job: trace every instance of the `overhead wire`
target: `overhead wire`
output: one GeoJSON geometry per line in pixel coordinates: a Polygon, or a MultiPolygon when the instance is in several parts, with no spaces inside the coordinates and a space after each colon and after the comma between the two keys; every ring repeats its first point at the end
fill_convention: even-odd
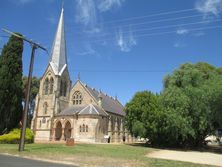
{"type": "MultiPolygon", "coordinates": [[[[221,22],[222,20],[222,19],[217,19],[210,21],[211,22],[207,21],[194,22],[182,24],[176,24],[164,26],[160,26],[149,28],[143,28],[139,29],[139,28],[135,30],[126,31],[122,31],[122,34],[125,34],[139,32],[148,31],[152,30],[165,29],[176,27],[182,27],[192,25],[196,25],[200,24],[209,23],[221,22]]],[[[94,37],[89,37],[90,39],[100,37],[113,36],[113,33],[108,33],[104,34],[98,35],[94,37]]]]}
{"type": "MultiPolygon", "coordinates": [[[[194,11],[197,9],[193,8],[189,8],[189,9],[176,10],[164,12],[150,14],[139,16],[130,17],[122,19],[118,19],[109,21],[101,22],[94,25],[100,26],[98,25],[103,25],[112,23],[123,22],[129,21],[142,19],[147,18],[158,16],[167,15],[179,13],[182,13],[190,11],[194,11]]],[[[77,26],[76,28],[78,28],[77,26]]]]}
{"type": "Polygon", "coordinates": [[[157,16],[166,15],[178,13],[182,13],[184,12],[197,10],[195,8],[192,8],[188,9],[180,10],[172,11],[164,12],[152,14],[140,16],[133,17],[122,19],[110,21],[107,21],[100,24],[107,23],[113,23],[125,21],[133,20],[137,19],[141,19],[157,16]]]}
{"type": "MultiPolygon", "coordinates": [[[[160,32],[156,33],[147,33],[138,35],[134,35],[135,38],[138,38],[148,36],[156,36],[168,34],[177,33],[177,30],[175,30],[173,31],[160,32]]],[[[200,28],[198,28],[188,29],[189,32],[193,31],[204,30],[215,29],[222,28],[222,24],[221,26],[211,26],[200,28]]],[[[105,41],[116,40],[116,38],[110,38],[106,39],[101,39],[93,41],[88,41],[90,42],[94,42],[92,43],[97,42],[101,42],[105,41]]],[[[128,39],[128,37],[123,37],[123,39],[128,39]]]]}
{"type": "MultiPolygon", "coordinates": [[[[122,25],[109,26],[109,27],[105,29],[112,30],[120,27],[122,28],[131,26],[130,27],[141,25],[144,25],[154,23],[158,23],[172,21],[180,20],[184,19],[188,19],[201,17],[204,15],[199,14],[197,15],[192,15],[180,17],[171,18],[163,19],[156,20],[150,21],[146,21],[135,23],[133,23],[122,25]]],[[[86,32],[78,32],[78,34],[82,34],[86,32]]]]}
{"type": "MultiPolygon", "coordinates": [[[[157,69],[152,69],[136,70],[127,70],[121,69],[117,70],[111,69],[95,69],[97,70],[93,69],[77,69],[69,68],[69,71],[76,72],[91,73],[161,73],[170,72],[173,70],[157,69]]],[[[44,71],[44,70],[39,68],[35,68],[35,71],[44,71]]],[[[28,70],[24,68],[23,70],[28,70]]]]}

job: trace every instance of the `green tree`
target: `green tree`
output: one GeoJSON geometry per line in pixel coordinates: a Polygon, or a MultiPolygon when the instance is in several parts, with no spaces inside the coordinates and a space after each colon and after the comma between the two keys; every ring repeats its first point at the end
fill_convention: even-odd
{"type": "Polygon", "coordinates": [[[158,96],[148,91],[140,92],[136,93],[132,100],[126,104],[125,111],[126,109],[126,126],[133,134],[148,138],[151,143],[155,145],[182,146],[186,146],[190,147],[204,145],[204,139],[209,135],[214,134],[216,129],[222,129],[222,75],[221,68],[217,68],[206,63],[202,63],[192,64],[188,63],[182,65],[179,69],[175,70],[171,75],[167,75],[164,80],[164,89],[158,96]]]}
{"type": "Polygon", "coordinates": [[[21,119],[22,113],[22,59],[23,45],[23,41],[13,36],[11,36],[9,40],[5,46],[3,48],[0,58],[0,134],[10,131],[12,128],[16,127],[21,119]]]}
{"type": "MultiPolygon", "coordinates": [[[[27,126],[30,127],[32,118],[33,117],[33,113],[35,105],[35,98],[39,91],[40,79],[34,76],[32,79],[31,89],[30,94],[30,101],[28,115],[28,119],[27,126]]],[[[23,102],[25,102],[26,93],[27,89],[28,82],[28,78],[27,76],[23,76],[22,80],[23,82],[23,102]]]]}
{"type": "Polygon", "coordinates": [[[148,137],[150,141],[154,141],[160,137],[161,131],[160,127],[162,127],[158,125],[165,123],[164,122],[160,122],[162,117],[164,117],[163,114],[162,109],[159,104],[158,100],[158,96],[148,91],[142,91],[144,92],[139,92],[135,94],[132,100],[128,103],[127,103],[125,108],[126,116],[125,121],[126,119],[126,126],[133,135],[143,137],[148,137]]]}
{"type": "Polygon", "coordinates": [[[206,63],[188,64],[183,64],[183,65],[171,75],[165,76],[164,88],[160,99],[162,105],[164,109],[168,111],[168,119],[172,120],[170,116],[177,118],[177,121],[168,121],[166,128],[166,133],[172,134],[170,127],[174,126],[174,135],[170,135],[166,138],[166,142],[171,145],[194,146],[198,146],[203,144],[204,140],[207,135],[212,134],[215,129],[214,125],[220,121],[215,121],[216,118],[215,113],[221,119],[221,109],[222,105],[218,102],[222,97],[220,92],[218,83],[222,79],[221,70],[217,68],[206,63]]]}

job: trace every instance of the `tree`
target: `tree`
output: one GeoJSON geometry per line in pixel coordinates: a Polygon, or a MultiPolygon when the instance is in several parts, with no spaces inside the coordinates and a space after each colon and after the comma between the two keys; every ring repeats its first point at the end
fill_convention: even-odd
{"type": "Polygon", "coordinates": [[[207,136],[215,133],[215,130],[222,129],[222,70],[206,63],[202,63],[192,64],[188,63],[182,65],[170,75],[167,75],[164,80],[164,89],[158,96],[146,91],[137,93],[130,102],[126,104],[126,125],[130,132],[136,135],[148,138],[151,144],[158,145],[195,147],[204,144],[204,140],[207,136]]]}
{"type": "Polygon", "coordinates": [[[158,96],[148,91],[142,91],[144,92],[139,92],[135,94],[133,98],[130,102],[126,104],[125,110],[126,112],[126,119],[125,117],[126,122],[126,126],[133,135],[143,137],[148,137],[150,141],[154,141],[159,138],[161,134],[161,130],[159,125],[163,123],[159,122],[161,117],[165,117],[163,115],[162,109],[159,104],[158,100],[158,96]]]}
{"type": "MultiPolygon", "coordinates": [[[[34,76],[32,79],[31,89],[30,94],[30,101],[28,115],[28,119],[27,126],[29,127],[31,125],[31,121],[33,116],[33,113],[35,105],[35,98],[39,91],[39,89],[40,79],[34,76]]],[[[25,101],[26,94],[28,82],[28,78],[27,76],[23,76],[22,80],[23,82],[23,104],[25,101]]]]}
{"type": "Polygon", "coordinates": [[[168,111],[168,120],[172,115],[176,115],[177,121],[171,122],[167,124],[168,130],[169,132],[171,126],[174,126],[174,135],[169,135],[166,142],[171,145],[192,146],[199,146],[203,144],[205,139],[207,135],[212,134],[215,129],[213,125],[219,122],[214,115],[217,113],[220,119],[222,115],[220,110],[222,106],[219,102],[222,97],[219,89],[219,80],[222,80],[221,70],[206,63],[190,64],[188,63],[183,65],[171,75],[169,75],[165,78],[164,87],[160,100],[163,107],[165,109],[168,111]]]}
{"type": "Polygon", "coordinates": [[[12,128],[16,127],[21,119],[22,113],[22,61],[23,43],[22,39],[16,38],[18,37],[11,36],[8,42],[3,48],[2,53],[0,57],[0,134],[10,131],[12,128]]]}

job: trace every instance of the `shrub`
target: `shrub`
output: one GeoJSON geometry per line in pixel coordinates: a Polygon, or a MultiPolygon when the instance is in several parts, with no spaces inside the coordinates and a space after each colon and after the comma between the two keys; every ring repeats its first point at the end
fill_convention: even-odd
{"type": "MultiPolygon", "coordinates": [[[[20,139],[20,129],[14,129],[7,134],[0,136],[0,143],[3,144],[18,144],[20,139]]],[[[34,139],[34,136],[32,131],[28,128],[26,128],[25,144],[26,143],[33,143],[34,139]]]]}

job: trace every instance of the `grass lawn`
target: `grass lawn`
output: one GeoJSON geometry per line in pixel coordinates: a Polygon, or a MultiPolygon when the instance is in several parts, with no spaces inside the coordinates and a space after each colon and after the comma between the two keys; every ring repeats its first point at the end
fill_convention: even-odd
{"type": "Polygon", "coordinates": [[[125,166],[132,167],[142,167],[142,166],[146,167],[150,166],[167,167],[179,167],[181,166],[196,167],[198,166],[205,167],[208,165],[201,165],[189,163],[174,161],[165,160],[149,158],[145,156],[150,152],[155,151],[155,149],[147,147],[136,145],[125,145],[103,144],[77,144],[73,147],[68,147],[63,144],[25,144],[25,151],[21,153],[17,151],[19,146],[15,144],[0,144],[0,153],[7,153],[14,154],[22,156],[28,156],[34,158],[41,158],[60,161],[65,161],[72,162],[78,165],[83,166],[87,165],[90,166],[98,166],[115,167],[120,166],[127,167],[125,166]]]}

